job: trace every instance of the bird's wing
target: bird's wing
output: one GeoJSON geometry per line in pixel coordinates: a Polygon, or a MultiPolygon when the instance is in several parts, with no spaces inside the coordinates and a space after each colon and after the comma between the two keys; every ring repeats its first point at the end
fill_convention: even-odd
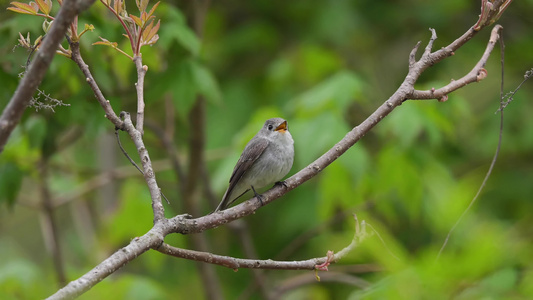
{"type": "Polygon", "coordinates": [[[234,169],[229,182],[229,186],[221,202],[215,211],[227,208],[235,199],[229,199],[230,195],[237,184],[244,175],[250,168],[253,164],[262,154],[268,145],[269,141],[263,138],[253,139],[248,143],[240,157],[234,169]]]}

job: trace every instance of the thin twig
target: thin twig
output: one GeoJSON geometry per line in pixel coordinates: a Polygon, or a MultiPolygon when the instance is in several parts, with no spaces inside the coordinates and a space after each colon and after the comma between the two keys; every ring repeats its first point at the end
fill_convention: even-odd
{"type": "Polygon", "coordinates": [[[315,270],[317,265],[326,263],[327,261],[336,262],[355,249],[359,244],[363,240],[369,235],[366,232],[364,220],[361,223],[361,231],[357,219],[356,221],[356,230],[353,238],[350,244],[341,250],[334,254],[332,260],[328,257],[315,258],[298,261],[275,261],[273,260],[243,259],[213,254],[212,253],[179,248],[163,243],[158,247],[153,249],[165,254],[181,258],[222,266],[236,270],[241,268],[258,269],[308,270],[315,270]]]}
{"type": "MultiPolygon", "coordinates": [[[[500,33],[501,69],[500,99],[500,105],[498,110],[500,113],[500,123],[498,141],[495,153],[493,157],[492,161],[486,174],[477,192],[473,198],[470,202],[468,206],[454,224],[447,234],[444,242],[440,249],[436,259],[439,259],[448,242],[451,235],[456,228],[474,204],[483,190],[491,174],[497,160],[501,147],[503,135],[504,121],[504,108],[509,102],[505,101],[504,92],[504,52],[505,45],[500,33]]],[[[525,81],[532,76],[527,77],[527,72],[525,78],[513,92],[513,96],[525,81]]]]}
{"type": "MultiPolygon", "coordinates": [[[[117,142],[120,148],[123,153],[127,158],[133,166],[135,166],[138,171],[144,176],[144,173],[129,155],[123,147],[120,141],[119,133],[119,129],[117,128],[116,127],[115,132],[117,142]]],[[[170,204],[170,202],[164,194],[160,188],[160,195],[166,200],[167,204],[171,205],[170,204]]]]}
{"type": "Polygon", "coordinates": [[[145,108],[144,93],[144,80],[148,67],[142,65],[142,55],[136,55],[133,59],[137,70],[137,81],[135,85],[137,93],[137,110],[136,125],[136,129],[143,134],[144,132],[144,112],[145,108]]]}
{"type": "Polygon", "coordinates": [[[123,130],[127,132],[134,143],[141,161],[143,168],[145,180],[149,189],[152,202],[152,208],[154,215],[154,223],[164,220],[164,208],[161,199],[161,191],[158,186],[150,157],[143,140],[142,135],[135,127],[132,122],[130,114],[122,111],[121,116],[124,120],[124,126],[123,130]]]}
{"type": "Polygon", "coordinates": [[[523,84],[528,80],[533,77],[533,68],[525,72],[523,81],[512,91],[511,92],[506,94],[504,97],[503,93],[501,97],[503,99],[503,103],[496,113],[505,108],[513,99],[518,90],[520,90],[523,84]]]}
{"type": "Polygon", "coordinates": [[[103,109],[105,113],[105,117],[109,119],[116,127],[122,129],[123,123],[121,119],[117,115],[112,108],[109,100],[106,100],[103,94],[94,78],[91,73],[88,66],[84,61],[82,57],[80,52],[79,43],[71,42],[70,46],[72,54],[71,53],[71,58],[78,66],[83,73],[86,81],[92,89],[95,96],[97,100],[103,109]]]}
{"type": "Polygon", "coordinates": [[[486,77],[487,72],[484,67],[499,38],[502,28],[500,25],[496,25],[493,29],[488,43],[484,53],[478,62],[468,74],[457,80],[453,80],[447,85],[437,89],[433,88],[430,90],[420,91],[422,90],[414,90],[408,99],[415,100],[421,100],[436,99],[440,101],[446,101],[448,98],[448,94],[471,83],[478,82],[486,77]]]}
{"type": "Polygon", "coordinates": [[[115,128],[115,134],[117,142],[118,145],[124,155],[137,170],[143,175],[144,175],[144,173],[131,157],[129,155],[125,149],[123,147],[121,143],[119,133],[119,129],[117,128],[115,128]]]}

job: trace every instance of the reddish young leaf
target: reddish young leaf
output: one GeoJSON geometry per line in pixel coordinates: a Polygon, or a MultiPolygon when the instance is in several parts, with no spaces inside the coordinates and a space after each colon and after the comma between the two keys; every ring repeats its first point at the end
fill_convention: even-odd
{"type": "Polygon", "coordinates": [[[147,41],[148,40],[148,36],[150,33],[151,28],[152,30],[153,25],[153,21],[149,23],[145,26],[145,27],[142,33],[142,39],[143,41],[147,41]]]}
{"type": "Polygon", "coordinates": [[[154,13],[156,8],[159,6],[160,2],[157,2],[151,9],[148,14],[148,18],[152,17],[153,13],[154,13]]]}
{"type": "Polygon", "coordinates": [[[140,12],[144,12],[145,11],[148,4],[149,0],[136,0],[136,3],[138,8],[140,12]]]}
{"type": "Polygon", "coordinates": [[[38,9],[28,4],[19,2],[11,2],[12,5],[16,7],[10,7],[6,9],[16,12],[25,14],[36,15],[38,10],[38,9]]]}
{"type": "Polygon", "coordinates": [[[102,41],[95,42],[91,45],[105,45],[110,46],[114,48],[115,48],[119,45],[115,42],[111,42],[106,39],[99,37],[101,40],[102,41]]]}
{"type": "Polygon", "coordinates": [[[39,8],[44,14],[49,15],[51,8],[52,5],[51,0],[36,0],[36,2],[39,8]]]}
{"type": "Polygon", "coordinates": [[[143,11],[143,13],[142,11],[140,15],[141,21],[142,19],[144,23],[146,23],[148,16],[146,12],[147,11],[143,11]]]}
{"type": "Polygon", "coordinates": [[[25,48],[28,49],[30,48],[30,35],[29,31],[26,38],[24,38],[22,34],[19,31],[19,40],[18,40],[20,45],[25,48]]]}
{"type": "Polygon", "coordinates": [[[34,12],[37,12],[39,11],[39,7],[36,2],[31,1],[30,3],[29,1],[29,5],[36,11],[34,12]]]}
{"type": "Polygon", "coordinates": [[[130,15],[129,17],[135,22],[135,24],[139,26],[140,27],[142,27],[143,23],[143,21],[138,17],[134,15],[130,15]]]}
{"type": "MultiPolygon", "coordinates": [[[[156,36],[158,31],[160,27],[160,21],[159,19],[155,26],[152,27],[153,23],[153,20],[150,24],[150,26],[149,31],[147,27],[147,33],[145,41],[150,41],[156,36]]],[[[154,42],[155,44],[155,41],[154,42]]]]}
{"type": "Polygon", "coordinates": [[[118,15],[122,15],[123,11],[125,11],[125,4],[123,0],[114,0],[114,3],[113,8],[118,15]]]}

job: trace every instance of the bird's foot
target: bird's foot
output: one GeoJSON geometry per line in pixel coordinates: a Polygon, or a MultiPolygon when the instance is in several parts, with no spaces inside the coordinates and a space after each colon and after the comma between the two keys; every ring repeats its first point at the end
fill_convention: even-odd
{"type": "Polygon", "coordinates": [[[259,201],[262,207],[264,205],[263,200],[263,196],[261,194],[257,193],[254,187],[252,185],[251,187],[254,193],[254,195],[259,201]]]}
{"type": "Polygon", "coordinates": [[[192,219],[193,217],[193,216],[187,213],[183,214],[176,216],[180,219],[192,219]]]}
{"type": "Polygon", "coordinates": [[[274,186],[276,186],[280,185],[286,188],[289,186],[287,185],[286,181],[282,180],[284,181],[279,181],[275,182],[274,186]]]}

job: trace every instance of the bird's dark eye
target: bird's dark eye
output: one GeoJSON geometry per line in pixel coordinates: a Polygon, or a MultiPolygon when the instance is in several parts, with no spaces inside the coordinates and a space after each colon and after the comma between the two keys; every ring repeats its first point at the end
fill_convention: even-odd
{"type": "Polygon", "coordinates": [[[268,130],[272,130],[273,129],[273,125],[269,124],[268,126],[268,130]]]}

